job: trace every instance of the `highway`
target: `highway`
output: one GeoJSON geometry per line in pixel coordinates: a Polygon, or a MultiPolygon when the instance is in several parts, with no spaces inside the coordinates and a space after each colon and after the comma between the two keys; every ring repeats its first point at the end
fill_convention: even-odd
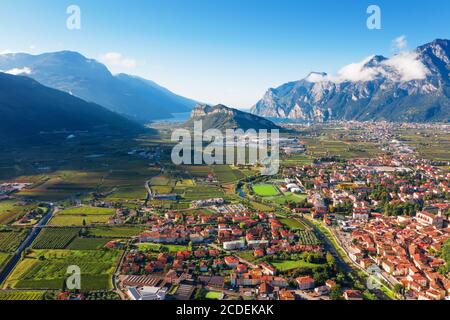
{"type": "Polygon", "coordinates": [[[52,217],[54,208],[51,205],[50,207],[45,215],[38,224],[35,225],[25,239],[14,253],[13,257],[9,261],[3,270],[0,274],[0,287],[3,283],[11,273],[16,266],[20,260],[23,252],[29,247],[30,247],[33,242],[52,217]]]}

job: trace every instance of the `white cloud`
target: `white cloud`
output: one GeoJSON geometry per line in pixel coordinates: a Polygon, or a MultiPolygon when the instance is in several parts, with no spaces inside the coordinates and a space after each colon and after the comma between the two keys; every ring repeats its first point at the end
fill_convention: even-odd
{"type": "Polygon", "coordinates": [[[350,64],[342,68],[338,71],[336,76],[330,78],[332,81],[339,82],[351,81],[354,82],[365,81],[369,81],[374,80],[379,73],[376,68],[368,67],[364,67],[368,62],[374,58],[374,56],[370,56],[359,62],[350,64]]]}
{"type": "Polygon", "coordinates": [[[0,51],[0,55],[8,54],[15,53],[13,51],[6,49],[8,50],[4,50],[0,51]]]}
{"type": "Polygon", "coordinates": [[[404,82],[415,80],[424,80],[430,72],[425,65],[421,62],[417,53],[409,51],[404,51],[390,58],[380,62],[374,62],[373,64],[367,65],[374,57],[374,56],[367,57],[360,62],[350,64],[345,66],[338,71],[336,75],[332,76],[323,76],[319,74],[311,74],[305,79],[312,83],[327,81],[338,83],[350,81],[351,82],[365,82],[374,80],[381,77],[386,77],[393,81],[404,82]]]}
{"type": "Polygon", "coordinates": [[[6,71],[5,73],[13,75],[19,75],[24,74],[28,75],[31,74],[32,70],[30,68],[26,67],[22,68],[16,68],[6,71]]]}
{"type": "Polygon", "coordinates": [[[398,37],[392,41],[392,47],[394,51],[399,51],[399,52],[403,51],[407,49],[408,45],[407,39],[405,35],[403,35],[398,37]]]}
{"type": "Polygon", "coordinates": [[[420,80],[425,79],[429,72],[425,65],[420,61],[417,52],[401,52],[401,53],[383,62],[384,65],[391,67],[397,72],[399,76],[401,81],[405,81],[420,80]]]}
{"type": "Polygon", "coordinates": [[[120,53],[114,52],[110,52],[105,54],[101,55],[99,60],[105,64],[109,67],[116,68],[120,68],[131,69],[136,68],[138,62],[134,59],[125,57],[120,53]]]}
{"type": "Polygon", "coordinates": [[[309,81],[307,82],[315,83],[322,82],[327,80],[327,75],[322,73],[311,72],[305,80],[309,81]]]}

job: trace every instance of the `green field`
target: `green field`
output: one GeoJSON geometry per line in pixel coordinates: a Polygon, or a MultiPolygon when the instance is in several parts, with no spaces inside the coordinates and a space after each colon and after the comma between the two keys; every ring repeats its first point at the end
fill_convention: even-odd
{"type": "Polygon", "coordinates": [[[267,201],[280,206],[284,205],[289,202],[291,202],[297,204],[303,202],[306,198],[307,200],[307,195],[303,194],[295,194],[288,192],[284,193],[277,196],[271,197],[264,197],[264,201],[267,201]]]}
{"type": "Polygon", "coordinates": [[[113,208],[106,208],[86,207],[75,207],[73,208],[69,208],[58,212],[57,215],[107,215],[111,216],[115,214],[115,209],[113,208]]]}
{"type": "Polygon", "coordinates": [[[41,231],[41,232],[32,245],[33,249],[65,249],[78,235],[81,229],[73,228],[47,228],[41,231]]]}
{"type": "Polygon", "coordinates": [[[231,168],[229,165],[217,165],[212,167],[214,175],[215,175],[218,181],[222,184],[227,184],[235,182],[241,179],[245,178],[245,176],[240,170],[231,168]]]}
{"type": "Polygon", "coordinates": [[[185,188],[184,192],[182,195],[185,200],[191,201],[196,200],[200,200],[214,198],[219,198],[224,196],[223,190],[219,187],[217,186],[201,185],[197,185],[197,186],[185,188]]]}
{"type": "Polygon", "coordinates": [[[290,230],[307,230],[308,228],[305,224],[296,219],[290,218],[281,218],[280,221],[283,225],[287,226],[290,230]]]}
{"type": "Polygon", "coordinates": [[[12,229],[7,228],[0,230],[0,252],[8,252],[6,253],[14,252],[26,237],[28,233],[28,229],[12,229]]]}
{"type": "Polygon", "coordinates": [[[298,243],[304,245],[320,245],[321,243],[321,241],[319,240],[314,232],[305,230],[303,230],[299,232],[298,233],[299,238],[298,243]]]}
{"type": "Polygon", "coordinates": [[[8,288],[21,289],[51,289],[55,290],[62,289],[67,275],[67,270],[69,266],[79,266],[81,270],[81,284],[82,290],[110,290],[112,287],[111,278],[119,259],[121,252],[116,250],[79,251],[74,250],[34,250],[29,254],[16,267],[5,283],[8,288]]]}
{"type": "Polygon", "coordinates": [[[142,232],[144,228],[136,226],[114,226],[110,227],[104,226],[100,226],[92,228],[88,228],[88,232],[89,236],[95,237],[108,238],[130,238],[136,236],[142,232]]]}
{"type": "Polygon", "coordinates": [[[25,205],[13,200],[4,200],[0,202],[0,225],[4,225],[9,224],[13,222],[18,219],[31,210],[36,209],[38,205],[25,205]]]}
{"type": "Polygon", "coordinates": [[[6,253],[4,253],[0,252],[0,270],[4,269],[3,268],[7,263],[11,256],[10,254],[6,253]]]}
{"type": "Polygon", "coordinates": [[[319,264],[317,264],[309,263],[302,260],[295,261],[291,260],[287,260],[283,261],[279,261],[271,263],[277,270],[281,272],[285,272],[301,268],[315,269],[323,266],[319,264]]]}
{"type": "Polygon", "coordinates": [[[61,170],[62,171],[55,172],[49,177],[42,180],[42,183],[36,185],[31,188],[21,190],[18,195],[38,201],[56,201],[63,200],[75,195],[93,191],[98,187],[101,182],[104,173],[97,171],[89,171],[61,170]]]}
{"type": "Polygon", "coordinates": [[[110,216],[108,215],[93,215],[87,216],[65,215],[57,215],[50,220],[49,226],[60,227],[81,227],[85,224],[86,226],[100,224],[107,224],[109,220],[110,216]]]}
{"type": "Polygon", "coordinates": [[[44,298],[45,292],[41,291],[0,291],[0,301],[24,301],[41,300],[44,298]]]}
{"type": "Polygon", "coordinates": [[[177,253],[178,251],[182,251],[189,250],[189,247],[184,245],[165,245],[149,243],[138,243],[137,246],[139,250],[146,251],[158,252],[162,249],[160,248],[165,248],[171,253],[177,253]]]}
{"type": "Polygon", "coordinates": [[[223,294],[221,292],[209,291],[208,291],[205,296],[206,299],[213,300],[218,300],[222,299],[223,294]]]}
{"type": "Polygon", "coordinates": [[[370,158],[378,155],[382,152],[375,143],[363,142],[358,141],[355,137],[349,137],[338,138],[335,132],[331,133],[328,132],[318,138],[303,138],[303,140],[306,144],[307,150],[307,156],[314,158],[326,157],[331,156],[335,156],[347,159],[354,158],[370,158]]]}
{"type": "Polygon", "coordinates": [[[258,185],[253,185],[252,188],[255,194],[261,197],[272,197],[276,196],[280,194],[278,190],[274,185],[268,184],[256,184],[258,185]]]}
{"type": "Polygon", "coordinates": [[[76,237],[70,244],[67,248],[67,249],[72,250],[98,250],[104,248],[105,246],[111,239],[105,238],[84,238],[76,237]]]}

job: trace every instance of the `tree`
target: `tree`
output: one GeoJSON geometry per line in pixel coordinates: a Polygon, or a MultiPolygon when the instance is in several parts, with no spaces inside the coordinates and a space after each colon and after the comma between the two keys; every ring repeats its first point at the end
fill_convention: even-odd
{"type": "Polygon", "coordinates": [[[335,269],[335,260],[333,256],[330,252],[327,252],[326,257],[326,259],[328,266],[334,269],[335,269]]]}
{"type": "Polygon", "coordinates": [[[335,300],[342,300],[342,291],[340,286],[338,285],[336,285],[332,287],[330,293],[330,299],[335,300]]]}
{"type": "Polygon", "coordinates": [[[396,294],[401,295],[403,296],[405,292],[405,289],[403,285],[399,283],[394,285],[393,289],[396,294]]]}

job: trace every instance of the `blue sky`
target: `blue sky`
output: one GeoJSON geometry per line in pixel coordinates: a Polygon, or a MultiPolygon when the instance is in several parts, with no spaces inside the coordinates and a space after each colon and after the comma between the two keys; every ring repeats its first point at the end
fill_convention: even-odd
{"type": "Polygon", "coordinates": [[[0,52],[8,51],[37,53],[62,50],[76,50],[89,57],[105,61],[114,72],[124,72],[138,75],[151,79],[177,93],[207,103],[223,103],[231,106],[249,108],[260,98],[268,88],[305,77],[311,71],[323,71],[332,74],[337,72],[342,66],[359,61],[372,54],[393,55],[392,42],[397,37],[405,35],[410,49],[438,38],[450,38],[450,2],[446,0],[409,1],[405,0],[340,0],[145,0],[57,0],[4,0],[1,5],[0,16],[0,52]],[[82,30],[71,31],[66,28],[66,9],[71,3],[81,7],[82,30]],[[369,30],[366,26],[367,15],[366,10],[370,4],[379,5],[382,11],[382,30],[369,30]]]}

